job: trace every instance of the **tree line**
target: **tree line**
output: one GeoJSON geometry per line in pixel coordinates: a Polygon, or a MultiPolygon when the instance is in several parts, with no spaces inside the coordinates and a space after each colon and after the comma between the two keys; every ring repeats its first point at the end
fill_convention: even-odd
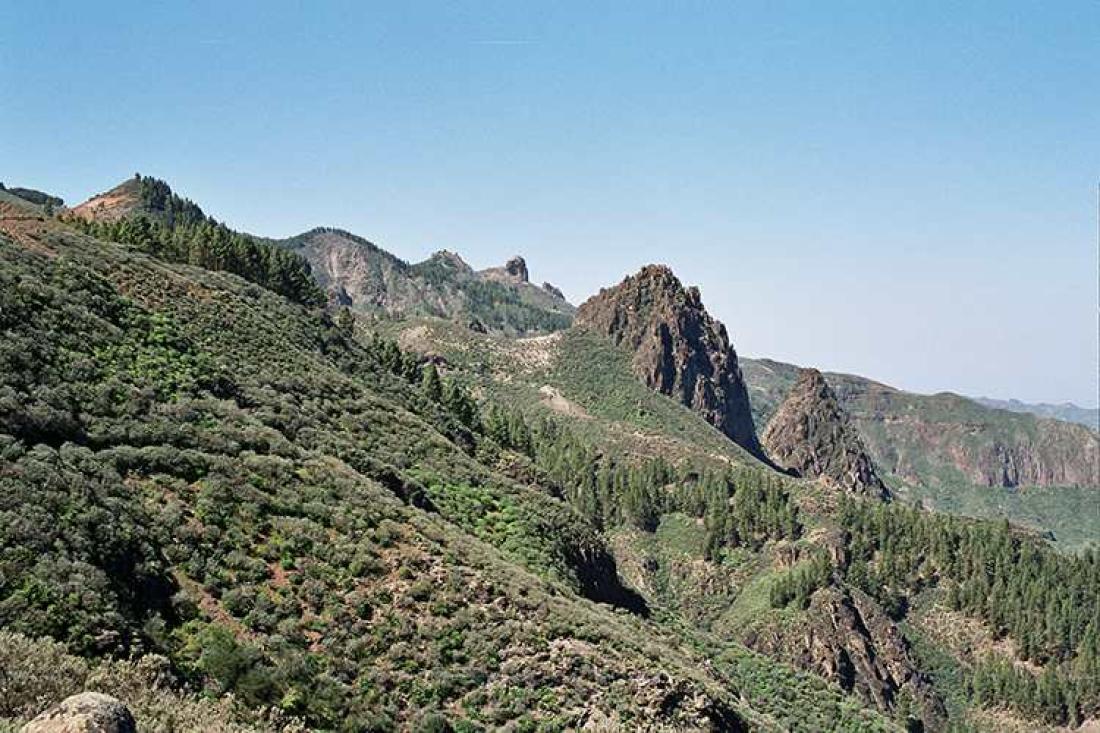
{"type": "Polygon", "coordinates": [[[924,512],[911,507],[848,501],[841,505],[840,518],[849,535],[846,579],[882,601],[888,610],[903,611],[906,598],[925,587],[939,584],[945,591],[948,607],[985,621],[997,636],[1009,636],[1015,643],[1018,658],[1044,666],[1038,677],[1011,664],[985,663],[978,665],[971,684],[980,701],[1008,706],[1029,717],[1038,717],[1051,724],[1064,724],[1100,713],[1100,554],[1094,548],[1073,556],[1060,554],[1005,522],[977,521],[924,512]]]}
{"type": "Polygon", "coordinates": [[[173,193],[164,181],[138,176],[143,214],[112,221],[96,221],[78,217],[68,217],[66,221],[93,237],[126,245],[162,259],[235,274],[303,305],[320,306],[327,300],[313,278],[309,264],[300,255],[252,236],[235,231],[204,214],[197,205],[173,193]]]}

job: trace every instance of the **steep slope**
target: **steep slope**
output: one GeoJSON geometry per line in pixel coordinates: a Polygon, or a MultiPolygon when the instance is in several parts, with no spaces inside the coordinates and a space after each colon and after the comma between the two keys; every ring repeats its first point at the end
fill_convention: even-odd
{"type": "Polygon", "coordinates": [[[391,316],[416,316],[429,315],[456,320],[465,325],[513,334],[558,330],[569,325],[574,309],[552,285],[536,286],[528,281],[527,265],[521,257],[512,258],[504,267],[476,272],[456,254],[441,250],[422,263],[409,264],[362,238],[340,230],[316,229],[280,242],[280,245],[300,254],[309,262],[318,281],[334,301],[365,313],[378,312],[391,316]]]}
{"type": "MultiPolygon", "coordinates": [[[[112,243],[81,235],[26,201],[0,194],[0,623],[0,729],[15,725],[83,686],[124,698],[143,729],[294,729],[290,716],[318,729],[611,729],[940,730],[1009,708],[1038,728],[1100,715],[1100,638],[1092,627],[1100,604],[1100,556],[1059,556],[1033,535],[1001,523],[971,522],[834,491],[769,470],[679,399],[652,389],[636,376],[637,351],[591,327],[517,340],[438,318],[361,318],[288,297],[204,258],[227,240],[197,240],[195,264],[165,247],[187,224],[134,225],[130,218],[102,230],[127,235],[112,243]],[[931,593],[954,618],[988,625],[1020,661],[953,657],[953,648],[920,639],[926,628],[908,609],[931,593]],[[98,669],[79,672],[79,661],[34,639],[60,638],[98,669]],[[130,672],[103,658],[134,656],[130,672]],[[152,243],[138,235],[162,230],[173,236],[152,243]],[[40,672],[52,666],[70,672],[63,681],[40,672]],[[959,700],[971,684],[979,704],[959,700]]],[[[470,272],[455,255],[441,255],[434,266],[470,272]]],[[[523,280],[519,262],[491,276],[523,280]]]]}
{"type": "Polygon", "coordinates": [[[751,647],[789,661],[803,668],[812,670],[881,709],[893,709],[901,698],[907,698],[918,712],[915,716],[929,731],[946,729],[947,714],[927,675],[920,670],[919,665],[899,629],[871,598],[859,591],[841,587],[827,587],[812,595],[803,625],[772,625],[752,629],[744,639],[751,647]]]}
{"type": "MultiPolygon", "coordinates": [[[[481,375],[476,390],[527,414],[532,425],[547,420],[584,438],[582,443],[566,453],[534,451],[534,466],[520,469],[529,476],[544,471],[558,479],[579,513],[592,517],[608,535],[619,569],[657,615],[675,617],[704,635],[714,634],[723,641],[738,641],[819,675],[884,712],[894,712],[897,700],[909,696],[915,701],[908,712],[934,730],[944,726],[943,706],[908,653],[897,627],[872,600],[864,598],[857,612],[851,602],[833,603],[833,596],[848,598],[849,590],[822,589],[809,610],[787,624],[716,623],[752,584],[783,571],[782,558],[811,554],[824,543],[818,535],[800,539],[800,522],[820,521],[794,508],[806,505],[798,487],[766,469],[692,411],[649,389],[633,376],[630,356],[597,334],[579,328],[546,337],[508,341],[436,321],[393,324],[400,341],[410,348],[424,348],[446,364],[481,375]],[[617,486],[635,486],[640,476],[621,468],[633,460],[652,467],[646,478],[661,487],[636,509],[624,513],[608,507],[606,496],[617,486]],[[759,520],[785,514],[778,524],[766,528],[759,520]],[[731,477],[727,500],[722,475],[731,477]],[[574,467],[570,472],[558,468],[561,462],[574,467]],[[653,464],[668,462],[663,472],[653,464]]],[[[750,613],[754,621],[782,613],[766,606],[750,613]]]]}
{"type": "Polygon", "coordinates": [[[575,325],[602,335],[633,352],[633,367],[637,376],[653,389],[686,405],[752,454],[761,455],[745,386],[736,355],[723,324],[712,319],[703,307],[698,289],[684,287],[668,267],[650,265],[613,288],[603,289],[579,307],[575,325]]]}
{"type": "Polygon", "coordinates": [[[141,175],[135,175],[134,179],[129,179],[102,193],[94,195],[86,201],[72,208],[72,213],[79,217],[101,221],[117,221],[142,209],[141,192],[141,175]]]}
{"type": "MultiPolygon", "coordinates": [[[[952,394],[920,395],[908,393],[859,376],[829,373],[824,376],[842,408],[849,414],[879,471],[911,484],[951,485],[962,484],[998,487],[1035,486],[1100,486],[1100,436],[1082,426],[984,407],[971,400],[952,394]]],[[[769,360],[742,359],[742,364],[757,420],[769,420],[798,380],[799,367],[769,360]]]]}
{"type": "MultiPolygon", "coordinates": [[[[234,275],[158,259],[140,250],[100,241],[0,202],[0,489],[0,627],[24,637],[55,637],[85,657],[119,655],[156,666],[151,650],[167,659],[148,684],[203,690],[224,702],[242,729],[276,729],[283,724],[259,711],[266,706],[320,729],[405,729],[543,727],[675,730],[805,729],[889,730],[889,721],[849,703],[839,690],[728,643],[686,636],[645,617],[645,608],[620,582],[603,538],[560,498],[556,484],[535,474],[518,481],[497,466],[514,462],[458,404],[467,404],[448,375],[441,396],[419,386],[421,367],[376,342],[358,343],[348,326],[234,275]]],[[[4,723],[31,718],[42,690],[59,688],[38,671],[47,659],[13,652],[4,683],[22,697],[4,696],[0,711],[4,723]]],[[[165,725],[165,710],[135,705],[139,726],[165,725]]]]}
{"type": "Polygon", "coordinates": [[[762,440],[765,451],[774,463],[803,477],[821,478],[854,494],[883,498],[886,491],[855,429],[820,372],[812,369],[804,369],[799,372],[798,380],[765,429],[762,440]]]}

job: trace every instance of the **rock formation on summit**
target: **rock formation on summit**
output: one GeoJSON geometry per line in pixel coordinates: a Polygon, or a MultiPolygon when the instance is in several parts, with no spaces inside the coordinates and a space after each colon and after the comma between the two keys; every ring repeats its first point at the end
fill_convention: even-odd
{"type": "Polygon", "coordinates": [[[634,353],[632,363],[635,374],[654,390],[674,398],[695,411],[745,449],[758,456],[762,455],[752,419],[748,396],[734,350],[723,325],[712,318],[703,307],[698,289],[694,287],[685,288],[668,267],[651,264],[613,288],[603,290],[580,306],[574,323],[609,337],[614,343],[625,345],[634,353]]]}
{"type": "Polygon", "coordinates": [[[762,441],[769,458],[778,465],[806,477],[822,477],[851,493],[881,497],[887,496],[885,486],[879,478],[856,430],[821,373],[815,369],[802,369],[795,386],[775,414],[762,435],[762,441]]]}
{"type": "Polygon", "coordinates": [[[526,262],[522,256],[517,255],[508,260],[502,267],[491,268],[481,271],[481,275],[486,279],[515,284],[529,282],[529,274],[526,262]]]}

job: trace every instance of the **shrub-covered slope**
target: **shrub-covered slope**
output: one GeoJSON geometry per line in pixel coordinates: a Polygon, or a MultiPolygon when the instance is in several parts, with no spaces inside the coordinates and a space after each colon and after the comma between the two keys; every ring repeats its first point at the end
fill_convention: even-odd
{"type": "Polygon", "coordinates": [[[1008,524],[973,522],[847,496],[818,482],[790,480],[761,463],[693,410],[636,380],[633,350],[585,328],[520,340],[469,329],[449,319],[359,319],[346,308],[329,310],[208,262],[188,263],[144,239],[103,242],[15,197],[0,196],[0,661],[0,728],[15,725],[74,689],[42,674],[48,664],[71,670],[71,684],[127,696],[141,724],[153,728],[199,721],[210,729],[431,730],[545,729],[676,730],[940,730],[1012,717],[1034,727],[1072,724],[1100,713],[1100,562],[1095,552],[1069,558],[1008,524]],[[975,654],[941,632],[944,618],[979,629],[997,642],[975,654]]]}
{"type": "MultiPolygon", "coordinates": [[[[229,716],[247,728],[273,728],[282,714],[319,729],[463,728],[612,726],[627,729],[816,729],[832,723],[852,729],[889,728],[888,722],[846,699],[839,690],[726,642],[693,636],[653,619],[643,600],[622,585],[599,528],[573,510],[555,482],[500,469],[527,456],[489,417],[482,423],[454,378],[423,368],[382,341],[357,342],[350,318],[331,318],[235,275],[157,259],[138,246],[101,242],[27,210],[0,201],[0,552],[0,626],[25,638],[53,637],[73,654],[95,658],[163,656],[165,683],[234,696],[229,712],[195,711],[194,716],[229,716]]],[[[10,721],[30,714],[23,704],[45,690],[34,659],[4,671],[28,695],[1,712],[10,721]]],[[[137,713],[154,722],[163,712],[153,700],[137,713]]]]}
{"type": "Polygon", "coordinates": [[[928,515],[903,506],[841,499],[840,492],[814,483],[778,482],[782,489],[769,494],[769,469],[742,452],[697,414],[646,388],[632,373],[632,351],[583,328],[540,338],[512,340],[471,332],[446,322],[428,319],[391,324],[401,344],[470,379],[478,393],[523,412],[530,423],[548,419],[568,426],[592,452],[577,451],[562,473],[560,457],[533,450],[534,463],[578,489],[577,509],[597,522],[609,539],[621,573],[644,596],[654,618],[670,619],[723,642],[743,642],[768,655],[819,674],[864,702],[930,731],[965,726],[994,731],[1006,708],[1036,729],[1080,719],[1097,711],[1097,692],[1084,672],[1097,664],[1093,618],[1099,599],[1090,588],[1097,558],[1062,558],[1034,536],[1010,527],[928,515]],[[927,641],[908,608],[930,589],[947,595],[950,612],[1010,639],[1045,638],[1045,653],[1016,642],[1017,662],[1048,678],[1045,703],[1026,678],[1009,683],[998,663],[982,657],[955,660],[947,673],[940,661],[953,653],[927,641]],[[637,480],[616,469],[616,462],[647,461],[657,457],[669,464],[641,482],[662,487],[640,503],[647,510],[607,516],[599,497],[627,490],[637,480]],[[980,706],[957,705],[959,687],[979,684],[985,696],[980,706]],[[722,496],[723,464],[742,466],[732,475],[733,491],[722,496]],[[793,502],[795,511],[775,524],[758,523],[764,517],[783,517],[793,502]]]}

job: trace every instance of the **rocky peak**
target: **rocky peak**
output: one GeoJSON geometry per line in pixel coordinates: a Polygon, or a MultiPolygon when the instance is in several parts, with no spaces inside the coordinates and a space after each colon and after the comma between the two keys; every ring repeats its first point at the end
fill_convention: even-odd
{"type": "Polygon", "coordinates": [[[430,261],[435,263],[442,264],[460,272],[473,272],[472,268],[462,258],[459,254],[444,249],[431,254],[430,261]]]}
{"type": "Polygon", "coordinates": [[[801,369],[795,385],[764,431],[762,441],[767,454],[774,463],[801,476],[823,478],[851,493],[885,498],[887,493],[855,428],[821,373],[815,369],[801,369]]]}
{"type": "Polygon", "coordinates": [[[505,262],[504,269],[507,274],[519,282],[529,282],[529,275],[527,265],[523,257],[518,255],[505,262]]]}
{"type": "Polygon", "coordinates": [[[516,255],[508,260],[503,266],[491,268],[481,271],[480,275],[489,280],[516,285],[529,283],[529,273],[526,261],[522,256],[516,255]]]}
{"type": "Polygon", "coordinates": [[[633,371],[650,387],[679,401],[695,411],[741,446],[758,456],[762,455],[753,424],[747,392],[737,361],[737,355],[730,343],[725,327],[706,312],[697,287],[685,288],[669,268],[662,265],[648,265],[613,288],[603,289],[579,307],[575,322],[607,337],[633,351],[633,371]]]}

